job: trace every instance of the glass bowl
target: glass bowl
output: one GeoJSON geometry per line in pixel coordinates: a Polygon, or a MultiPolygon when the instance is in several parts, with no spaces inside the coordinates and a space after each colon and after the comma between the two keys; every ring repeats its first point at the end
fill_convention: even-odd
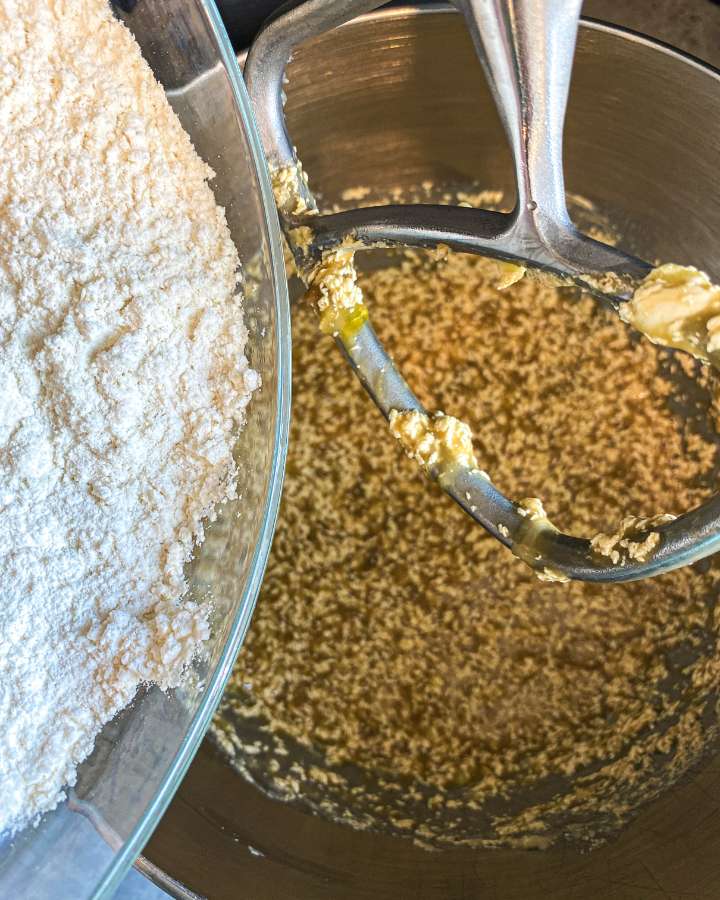
{"type": "Polygon", "coordinates": [[[242,262],[246,283],[246,318],[249,331],[248,358],[263,380],[248,409],[248,420],[237,446],[240,500],[226,504],[188,571],[191,594],[214,598],[212,635],[203,658],[196,663],[189,685],[166,694],[155,688],[142,689],[133,703],[102,730],[91,757],[80,767],[78,781],[63,804],[11,840],[0,838],[0,897],[45,898],[71,897],[75,900],[110,895],[147,840],[181,780],[205,732],[248,627],[272,539],[283,479],[290,406],[290,332],[286,280],[274,202],[248,99],[230,43],[212,0],[142,0],[117,4],[117,12],[135,36],[200,156],[215,169],[214,194],[223,207],[242,262]]]}

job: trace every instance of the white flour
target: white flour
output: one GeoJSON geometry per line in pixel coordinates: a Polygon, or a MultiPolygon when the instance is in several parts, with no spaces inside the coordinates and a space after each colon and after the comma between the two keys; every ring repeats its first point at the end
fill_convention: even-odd
{"type": "Polygon", "coordinates": [[[247,335],[236,290],[237,254],[207,181],[212,173],[196,154],[127,30],[111,16],[106,0],[0,0],[0,585],[0,832],[16,830],[57,804],[104,723],[129,702],[143,681],[173,687],[208,632],[207,610],[180,598],[185,588],[182,569],[202,531],[201,519],[233,491],[232,445],[257,378],[242,355],[247,335]]]}

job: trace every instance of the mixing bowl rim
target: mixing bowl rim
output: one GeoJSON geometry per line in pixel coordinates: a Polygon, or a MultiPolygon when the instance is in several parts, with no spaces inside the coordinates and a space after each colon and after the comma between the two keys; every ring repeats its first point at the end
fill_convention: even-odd
{"type": "Polygon", "coordinates": [[[214,0],[201,0],[207,23],[215,41],[220,61],[225,68],[235,107],[246,135],[254,170],[260,189],[265,231],[268,242],[276,324],[276,413],[273,438],[273,454],[268,477],[268,493],[258,539],[248,568],[249,574],[218,663],[207,682],[202,699],[185,736],[152,799],[126,839],[116,838],[118,848],[95,889],[93,898],[110,897],[147,842],[183,778],[208,728],[247,632],[264,574],[277,520],[283,484],[288,443],[291,405],[291,338],[289,297],[280,229],[267,166],[251,105],[234,51],[214,0]]]}

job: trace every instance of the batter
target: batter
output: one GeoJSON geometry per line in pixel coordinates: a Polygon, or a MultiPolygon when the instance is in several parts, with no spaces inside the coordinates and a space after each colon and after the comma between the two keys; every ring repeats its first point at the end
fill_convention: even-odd
{"type": "MultiPolygon", "coordinates": [[[[718,569],[713,561],[629,585],[545,584],[427,482],[396,441],[382,440],[377,412],[339,354],[317,351],[317,316],[303,304],[294,310],[294,415],[282,511],[256,617],[215,723],[215,734],[241,772],[272,794],[344,823],[404,835],[424,845],[543,846],[562,838],[591,845],[605,838],[688,769],[718,735],[716,687],[720,676],[718,569]]],[[[698,503],[716,483],[718,440],[707,419],[712,408],[711,369],[633,337],[626,325],[591,299],[526,278],[499,292],[496,264],[471,256],[406,253],[390,258],[388,267],[358,277],[376,329],[426,407],[447,410],[478,424],[472,451],[502,489],[519,498],[533,493],[541,472],[548,511],[579,533],[613,532],[612,511],[628,507],[650,517],[657,509],[682,510],[698,503]]]]}

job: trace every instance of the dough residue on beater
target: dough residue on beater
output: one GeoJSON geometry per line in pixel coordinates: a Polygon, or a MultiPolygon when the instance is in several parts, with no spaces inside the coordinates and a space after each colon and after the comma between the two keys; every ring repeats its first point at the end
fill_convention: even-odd
{"type": "Polygon", "coordinates": [[[539,580],[548,583],[558,583],[565,584],[570,582],[570,578],[559,570],[552,567],[544,567],[543,570],[536,573],[539,580]]]}
{"type": "Polygon", "coordinates": [[[661,535],[652,529],[675,520],[675,516],[668,514],[661,514],[651,517],[625,517],[613,533],[599,533],[590,540],[591,547],[594,551],[610,559],[613,564],[623,564],[630,560],[643,563],[647,561],[660,544],[661,535]]]}
{"type": "Polygon", "coordinates": [[[471,429],[464,421],[437,411],[432,417],[418,410],[391,410],[389,424],[391,433],[400,443],[409,457],[419,463],[426,472],[441,471],[448,467],[459,466],[470,468],[478,468],[473,446],[471,429]]]}
{"type": "Polygon", "coordinates": [[[525,517],[534,522],[549,522],[544,506],[540,498],[534,497],[527,497],[520,501],[518,505],[518,511],[520,515],[525,517]]]}
{"type": "Polygon", "coordinates": [[[298,161],[276,169],[271,172],[271,183],[276,204],[282,213],[289,215],[300,215],[308,211],[307,204],[303,198],[304,188],[307,182],[307,177],[299,160],[298,161]]]}
{"type": "MultiPolygon", "coordinates": [[[[319,315],[321,331],[350,343],[369,317],[368,311],[364,304],[362,292],[357,282],[357,273],[354,261],[354,252],[351,241],[324,253],[319,263],[315,265],[306,257],[312,242],[313,232],[306,224],[288,230],[287,236],[293,256],[298,253],[304,258],[301,263],[296,260],[296,272],[308,285],[307,297],[314,306],[319,315]]],[[[299,160],[291,164],[277,169],[271,175],[275,200],[280,212],[287,216],[315,213],[315,209],[309,209],[303,195],[307,177],[299,160]]]]}
{"type": "Polygon", "coordinates": [[[351,341],[359,329],[368,319],[368,312],[363,300],[363,293],[357,282],[357,273],[354,261],[354,250],[342,247],[324,253],[320,263],[312,273],[308,293],[308,297],[315,307],[320,317],[320,330],[329,335],[342,337],[346,341],[351,341]]]}
{"type": "Polygon", "coordinates": [[[114,17],[106,0],[85,0],[77,4],[0,0],[0,339],[0,510],[0,579],[0,832],[12,833],[59,803],[104,724],[131,701],[141,683],[175,687],[209,633],[208,604],[185,599],[184,565],[203,536],[203,523],[235,490],[234,441],[258,377],[243,354],[247,337],[237,285],[239,260],[224,215],[207,183],[214,173],[198,157],[129,31],[114,17]]]}

